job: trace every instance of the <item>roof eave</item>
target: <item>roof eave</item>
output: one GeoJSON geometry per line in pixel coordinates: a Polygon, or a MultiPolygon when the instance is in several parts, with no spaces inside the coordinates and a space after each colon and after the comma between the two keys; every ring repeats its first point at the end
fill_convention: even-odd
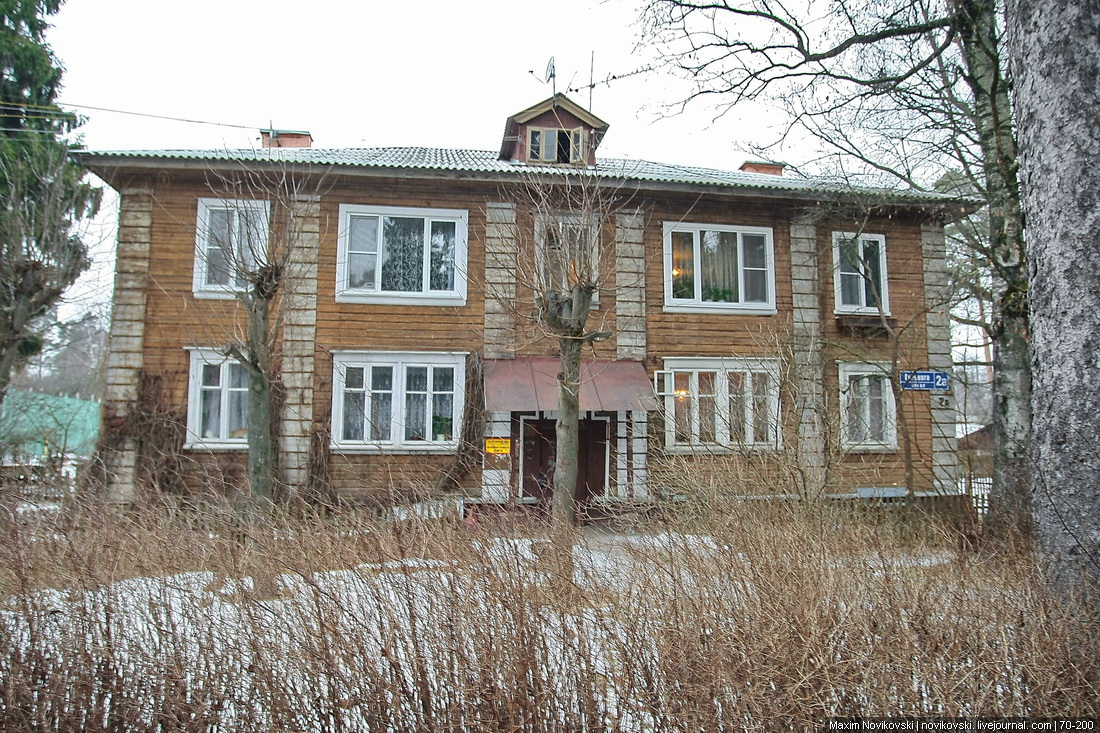
{"type": "MultiPolygon", "coordinates": [[[[461,170],[441,168],[416,168],[389,166],[295,162],[283,160],[249,160],[194,157],[188,158],[157,156],[133,158],[78,151],[71,154],[79,163],[110,184],[127,173],[138,175],[168,171],[183,172],[256,170],[273,167],[297,173],[339,175],[354,177],[381,177],[423,180],[460,180],[502,184],[520,181],[534,173],[547,177],[550,181],[570,175],[571,171],[520,168],[514,171],[461,170]]],[[[921,199],[913,197],[890,196],[889,192],[874,192],[879,198],[869,198],[869,192],[806,188],[795,188],[721,182],[659,181],[609,173],[596,179],[598,186],[659,193],[705,194],[743,198],[782,199],[818,203],[856,204],[875,209],[924,211],[945,222],[956,220],[981,208],[982,202],[971,199],[921,199]]]]}

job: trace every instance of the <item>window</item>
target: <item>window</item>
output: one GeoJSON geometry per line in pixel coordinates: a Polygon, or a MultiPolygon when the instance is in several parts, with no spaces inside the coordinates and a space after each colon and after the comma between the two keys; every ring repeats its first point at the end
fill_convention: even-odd
{"type": "Polygon", "coordinates": [[[889,315],[886,270],[885,236],[879,235],[834,232],[833,237],[835,272],[834,276],[837,313],[847,313],[889,315]]]}
{"type": "Polygon", "coordinates": [[[256,264],[265,258],[268,242],[269,204],[261,201],[211,199],[199,199],[193,289],[197,297],[226,298],[247,287],[246,274],[255,270],[256,264]]]}
{"type": "Polygon", "coordinates": [[[464,396],[465,354],[431,353],[342,352],[335,355],[333,444],[339,449],[403,450],[412,451],[451,450],[457,447],[464,396]]]}
{"type": "Polygon", "coordinates": [[[774,271],[772,230],[768,228],[740,227],[700,224],[666,223],[664,235],[665,285],[665,310],[670,311],[695,312],[723,311],[774,312],[774,271]]]}
{"type": "Polygon", "coordinates": [[[891,450],[896,448],[896,413],[889,369],[886,365],[843,363],[838,366],[841,395],[841,434],[843,446],[850,450],[891,450]]]}
{"type": "Polygon", "coordinates": [[[675,359],[665,359],[666,370],[656,372],[656,390],[663,403],[665,418],[665,442],[667,447],[675,449],[752,447],[776,447],[779,443],[779,364],[773,360],[746,360],[728,361],[708,359],[675,359]]]}
{"type": "Polygon", "coordinates": [[[465,210],[390,208],[342,205],[340,209],[340,230],[337,269],[337,300],[347,302],[461,305],[465,303],[466,291],[465,276],[468,214],[465,210]]]}
{"type": "Polygon", "coordinates": [[[196,349],[191,351],[191,360],[189,381],[188,422],[188,444],[193,446],[246,448],[248,430],[248,374],[244,366],[225,354],[211,349],[196,349]]]}
{"type": "MultiPolygon", "coordinates": [[[[600,226],[598,217],[574,213],[560,213],[553,215],[537,215],[535,221],[538,267],[536,286],[544,292],[570,292],[575,283],[597,286],[600,275],[600,226]]],[[[592,308],[599,308],[599,293],[597,289],[593,293],[592,308]]]]}
{"type": "Polygon", "coordinates": [[[574,164],[587,162],[584,150],[584,135],[582,129],[528,128],[528,161],[533,162],[567,164],[574,164]]]}

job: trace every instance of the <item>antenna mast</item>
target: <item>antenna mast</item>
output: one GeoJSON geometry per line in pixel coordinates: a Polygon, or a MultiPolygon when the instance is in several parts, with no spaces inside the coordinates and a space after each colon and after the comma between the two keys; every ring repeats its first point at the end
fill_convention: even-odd
{"type": "Polygon", "coordinates": [[[592,101],[594,85],[594,51],[592,49],[590,59],[590,82],[588,87],[589,91],[588,110],[592,111],[592,101]]]}

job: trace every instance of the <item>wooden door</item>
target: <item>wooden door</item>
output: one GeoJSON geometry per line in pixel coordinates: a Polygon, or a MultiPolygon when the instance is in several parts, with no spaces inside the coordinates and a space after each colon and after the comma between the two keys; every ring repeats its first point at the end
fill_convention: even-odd
{"type": "Polygon", "coordinates": [[[552,496],[555,459],[556,430],[554,421],[547,420],[523,421],[522,454],[522,496],[526,498],[534,498],[540,503],[549,504],[552,496]]]}
{"type": "MultiPolygon", "coordinates": [[[[556,426],[553,420],[534,420],[523,422],[523,437],[522,496],[535,499],[542,503],[549,504],[553,491],[553,477],[556,464],[556,426]]],[[[591,498],[603,495],[606,489],[609,421],[604,420],[581,420],[579,434],[578,499],[582,509],[591,498]]]]}

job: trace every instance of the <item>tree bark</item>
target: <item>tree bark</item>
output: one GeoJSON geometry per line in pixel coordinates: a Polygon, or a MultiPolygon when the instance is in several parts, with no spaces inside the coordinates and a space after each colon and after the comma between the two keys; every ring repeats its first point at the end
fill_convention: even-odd
{"type": "Polygon", "coordinates": [[[248,310],[249,328],[248,356],[250,361],[249,372],[249,424],[248,439],[249,449],[248,470],[250,487],[254,497],[264,502],[271,502],[274,496],[275,438],[273,428],[274,411],[272,402],[271,367],[271,347],[269,329],[270,300],[254,297],[248,310]]]}
{"type": "Polygon", "coordinates": [[[576,496],[579,471],[579,414],[580,367],[582,342],[578,337],[560,337],[560,366],[558,415],[556,425],[556,461],[553,481],[554,485],[552,515],[554,524],[560,526],[572,526],[577,520],[576,496]]]}
{"type": "Polygon", "coordinates": [[[1029,236],[1032,367],[1033,379],[1033,434],[1031,453],[1035,470],[1032,495],[1035,527],[1041,553],[1054,586],[1064,591],[1082,584],[1095,601],[1100,584],[1100,382],[1096,363],[1100,352],[1100,284],[1100,131],[1095,111],[1100,108],[1100,4],[1095,0],[1009,0],[1007,10],[1022,168],[1023,202],[1029,236]]]}

